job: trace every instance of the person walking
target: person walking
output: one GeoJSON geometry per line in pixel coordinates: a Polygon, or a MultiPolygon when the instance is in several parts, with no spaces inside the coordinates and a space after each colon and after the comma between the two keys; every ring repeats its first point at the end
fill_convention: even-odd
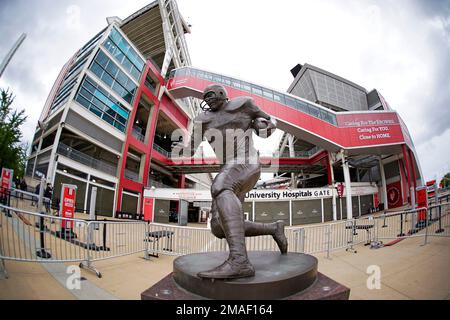
{"type": "Polygon", "coordinates": [[[50,209],[51,201],[53,193],[53,189],[50,183],[47,183],[46,190],[45,188],[44,195],[44,202],[47,214],[50,214],[50,209]]]}
{"type": "MultiPolygon", "coordinates": [[[[24,178],[22,178],[20,182],[20,190],[21,190],[25,192],[27,192],[28,185],[27,184],[24,178]]],[[[21,200],[23,200],[23,196],[24,194],[25,193],[21,192],[21,197],[20,195],[21,200]]]]}

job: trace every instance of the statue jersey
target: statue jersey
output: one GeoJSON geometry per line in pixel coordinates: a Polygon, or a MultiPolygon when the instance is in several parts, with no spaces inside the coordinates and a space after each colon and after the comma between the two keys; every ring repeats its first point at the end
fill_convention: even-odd
{"type": "Polygon", "coordinates": [[[220,111],[207,111],[201,114],[194,119],[194,126],[201,126],[204,136],[210,143],[214,150],[218,159],[222,163],[259,163],[258,154],[254,147],[252,134],[254,130],[252,129],[253,120],[259,111],[252,98],[248,97],[238,97],[227,102],[220,111]]]}

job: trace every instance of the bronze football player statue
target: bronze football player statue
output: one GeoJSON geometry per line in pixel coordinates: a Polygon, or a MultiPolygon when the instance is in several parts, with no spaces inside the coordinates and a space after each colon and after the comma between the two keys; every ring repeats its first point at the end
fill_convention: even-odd
{"type": "Polygon", "coordinates": [[[287,239],[284,233],[284,221],[269,223],[257,223],[245,220],[243,213],[243,204],[246,193],[253,189],[260,177],[261,171],[261,166],[258,153],[253,145],[252,132],[266,132],[266,138],[276,129],[276,121],[260,109],[251,97],[238,97],[229,101],[225,87],[215,84],[209,86],[204,90],[202,108],[203,112],[194,119],[194,130],[190,145],[185,147],[190,148],[192,157],[205,136],[211,144],[215,143],[222,147],[222,155],[215,150],[220,162],[220,172],[215,178],[211,187],[212,202],[211,215],[211,230],[214,235],[221,239],[225,238],[229,246],[229,257],[224,263],[211,270],[199,272],[198,276],[202,278],[217,279],[233,279],[254,276],[255,271],[247,256],[245,237],[272,235],[282,254],[287,253],[287,239]],[[213,139],[208,134],[208,130],[216,134],[213,139]],[[204,102],[208,107],[203,107],[204,102]]]}

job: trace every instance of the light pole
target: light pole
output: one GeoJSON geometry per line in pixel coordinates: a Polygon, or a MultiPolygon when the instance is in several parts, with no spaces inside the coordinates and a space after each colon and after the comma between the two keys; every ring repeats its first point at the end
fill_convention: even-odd
{"type": "Polygon", "coordinates": [[[16,42],[10,50],[6,56],[3,60],[0,66],[0,79],[2,75],[7,66],[18,49],[25,39],[27,34],[23,33],[16,42]]]}

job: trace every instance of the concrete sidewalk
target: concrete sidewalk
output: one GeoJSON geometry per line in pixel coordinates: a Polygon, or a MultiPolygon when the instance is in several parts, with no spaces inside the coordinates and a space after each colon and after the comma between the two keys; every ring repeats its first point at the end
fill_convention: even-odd
{"type": "MultiPolygon", "coordinates": [[[[333,252],[330,259],[326,258],[325,254],[314,255],[319,259],[319,271],[351,289],[350,299],[450,299],[450,278],[448,274],[450,270],[450,238],[444,238],[432,237],[426,246],[422,246],[424,238],[414,238],[406,239],[393,246],[376,249],[371,249],[362,245],[355,246],[357,253],[348,252],[344,250],[333,252]],[[381,289],[368,290],[366,283],[368,278],[367,267],[372,265],[380,266],[381,273],[381,289]]],[[[175,257],[162,255],[158,258],[153,258],[149,261],[143,259],[142,253],[134,255],[96,262],[94,266],[102,272],[103,278],[99,279],[92,273],[82,269],[82,276],[87,279],[80,284],[93,286],[119,299],[140,299],[140,293],[156,283],[172,271],[172,263],[175,257]]],[[[25,263],[6,261],[6,266],[10,279],[0,280],[0,299],[78,299],[80,295],[74,293],[67,289],[50,274],[47,270],[37,263],[25,263]]]]}

